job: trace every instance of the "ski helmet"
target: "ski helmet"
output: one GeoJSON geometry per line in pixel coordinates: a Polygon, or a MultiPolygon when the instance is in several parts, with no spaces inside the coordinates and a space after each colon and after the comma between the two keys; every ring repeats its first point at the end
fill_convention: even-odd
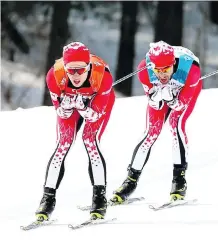
{"type": "Polygon", "coordinates": [[[90,52],[88,48],[82,43],[78,42],[73,42],[69,44],[65,46],[64,45],[63,52],[63,60],[65,65],[68,63],[75,61],[80,61],[84,62],[88,64],[90,63],[90,52]]]}
{"type": "Polygon", "coordinates": [[[173,65],[175,61],[174,48],[170,45],[162,41],[161,41],[154,43],[150,43],[150,48],[148,52],[148,56],[149,56],[151,62],[155,64],[155,67],[165,67],[173,65]]]}

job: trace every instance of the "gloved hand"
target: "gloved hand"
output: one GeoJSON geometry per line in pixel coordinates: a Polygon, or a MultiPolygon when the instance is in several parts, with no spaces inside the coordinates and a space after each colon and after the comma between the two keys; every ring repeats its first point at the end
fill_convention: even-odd
{"type": "Polygon", "coordinates": [[[176,98],[176,95],[173,90],[172,87],[171,87],[167,85],[163,87],[162,88],[162,96],[163,100],[167,102],[171,102],[172,100],[176,98]]]}
{"type": "Polygon", "coordinates": [[[152,87],[149,91],[149,96],[150,100],[154,101],[155,102],[163,101],[162,100],[162,94],[161,87],[159,86],[156,86],[152,87]]]}
{"type": "Polygon", "coordinates": [[[58,107],[56,111],[58,116],[63,119],[67,119],[71,116],[73,112],[73,108],[71,109],[65,109],[60,106],[61,107],[58,107]]]}
{"type": "Polygon", "coordinates": [[[72,98],[72,101],[73,107],[77,109],[78,110],[84,110],[86,107],[85,102],[84,104],[83,96],[79,94],[76,94],[78,95],[74,95],[72,98]]]}
{"type": "Polygon", "coordinates": [[[86,100],[84,100],[82,95],[80,94],[77,94],[73,95],[69,95],[71,96],[65,95],[61,103],[61,107],[65,109],[69,109],[74,108],[78,110],[84,110],[86,107],[87,103],[83,103],[88,101],[86,100]]]}
{"type": "Polygon", "coordinates": [[[59,117],[61,117],[63,119],[67,119],[71,116],[73,112],[73,108],[72,101],[70,96],[67,96],[65,95],[62,100],[60,104],[60,108],[59,106],[56,111],[59,117]]]}
{"type": "Polygon", "coordinates": [[[148,95],[149,93],[149,98],[148,103],[151,107],[157,110],[161,109],[163,107],[163,103],[162,96],[161,87],[159,86],[155,86],[150,89],[148,95]]]}
{"type": "Polygon", "coordinates": [[[94,122],[98,120],[103,114],[101,114],[93,110],[92,108],[88,107],[84,110],[78,110],[78,111],[83,118],[89,122],[94,122]]]}

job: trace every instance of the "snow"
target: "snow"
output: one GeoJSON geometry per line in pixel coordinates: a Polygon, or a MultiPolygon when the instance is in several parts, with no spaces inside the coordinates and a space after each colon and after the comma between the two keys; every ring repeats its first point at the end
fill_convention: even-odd
{"type": "MultiPolygon", "coordinates": [[[[49,249],[57,250],[80,249],[98,250],[103,249],[135,249],[139,250],[150,249],[154,250],[165,249],[208,249],[212,250],[218,249],[217,237],[218,221],[218,204],[216,191],[218,171],[218,122],[216,113],[218,89],[202,90],[195,109],[186,126],[190,144],[189,157],[189,168],[187,172],[188,190],[187,199],[198,198],[200,205],[179,207],[161,211],[155,212],[148,208],[148,202],[162,203],[168,200],[171,186],[172,170],[171,137],[167,123],[153,149],[148,163],[144,169],[138,187],[133,196],[144,196],[146,201],[133,205],[108,208],[107,218],[117,217],[118,219],[115,223],[84,228],[73,232],[67,227],[67,223],[75,223],[89,218],[89,212],[83,212],[77,209],[77,205],[91,204],[92,189],[87,170],[88,160],[81,138],[81,130],[78,134],[76,142],[70,151],[66,160],[66,168],[65,175],[57,194],[57,203],[52,218],[58,218],[58,224],[26,232],[19,229],[21,225],[26,225],[34,219],[34,213],[38,206],[42,195],[43,185],[47,162],[55,147],[55,127],[56,115],[53,107],[40,107],[0,112],[1,126],[0,132],[1,144],[1,178],[0,185],[1,195],[0,218],[0,249],[8,250],[21,248],[22,250],[49,249]]],[[[111,197],[113,191],[122,183],[127,173],[126,169],[132,156],[132,152],[144,129],[147,100],[143,95],[139,97],[121,98],[117,99],[107,128],[102,138],[101,146],[107,162],[108,182],[107,197],[111,197]]]]}

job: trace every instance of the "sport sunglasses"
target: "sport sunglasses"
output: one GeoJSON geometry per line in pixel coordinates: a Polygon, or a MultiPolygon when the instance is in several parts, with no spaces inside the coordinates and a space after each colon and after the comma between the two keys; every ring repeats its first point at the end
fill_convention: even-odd
{"type": "Polygon", "coordinates": [[[170,66],[169,66],[162,68],[153,68],[153,71],[156,73],[161,73],[159,72],[165,73],[169,73],[171,69],[172,65],[170,66]]]}
{"type": "Polygon", "coordinates": [[[66,67],[65,65],[65,68],[66,72],[70,74],[71,75],[73,75],[77,73],[80,75],[84,74],[86,72],[90,69],[90,64],[86,65],[88,66],[82,67],[78,67],[80,68],[76,67],[75,68],[73,67],[66,67]]]}

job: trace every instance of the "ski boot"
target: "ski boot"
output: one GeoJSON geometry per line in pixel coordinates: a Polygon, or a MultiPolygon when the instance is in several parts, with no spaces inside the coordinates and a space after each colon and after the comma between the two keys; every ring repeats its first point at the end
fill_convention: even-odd
{"type": "Polygon", "coordinates": [[[50,217],[55,207],[56,202],[55,193],[56,190],[48,188],[45,188],[45,190],[43,196],[41,200],[40,205],[35,214],[36,214],[37,221],[41,221],[41,222],[45,220],[49,220],[50,217]]]}
{"type": "Polygon", "coordinates": [[[106,191],[106,187],[102,185],[94,185],[93,187],[93,191],[92,206],[90,212],[91,218],[92,220],[99,219],[104,219],[105,213],[106,215],[107,206],[106,191]]]}
{"type": "Polygon", "coordinates": [[[186,194],[187,186],[186,180],[185,177],[185,172],[187,168],[187,164],[183,167],[182,168],[180,164],[179,167],[176,165],[174,165],[173,176],[171,192],[170,193],[171,201],[182,200],[184,200],[186,194]]]}
{"type": "Polygon", "coordinates": [[[128,170],[128,175],[126,179],[123,183],[118,189],[114,191],[114,195],[111,200],[112,203],[116,204],[120,204],[126,201],[128,198],[134,191],[136,189],[138,180],[141,174],[141,172],[140,170],[136,170],[132,168],[129,167],[128,170]]]}

